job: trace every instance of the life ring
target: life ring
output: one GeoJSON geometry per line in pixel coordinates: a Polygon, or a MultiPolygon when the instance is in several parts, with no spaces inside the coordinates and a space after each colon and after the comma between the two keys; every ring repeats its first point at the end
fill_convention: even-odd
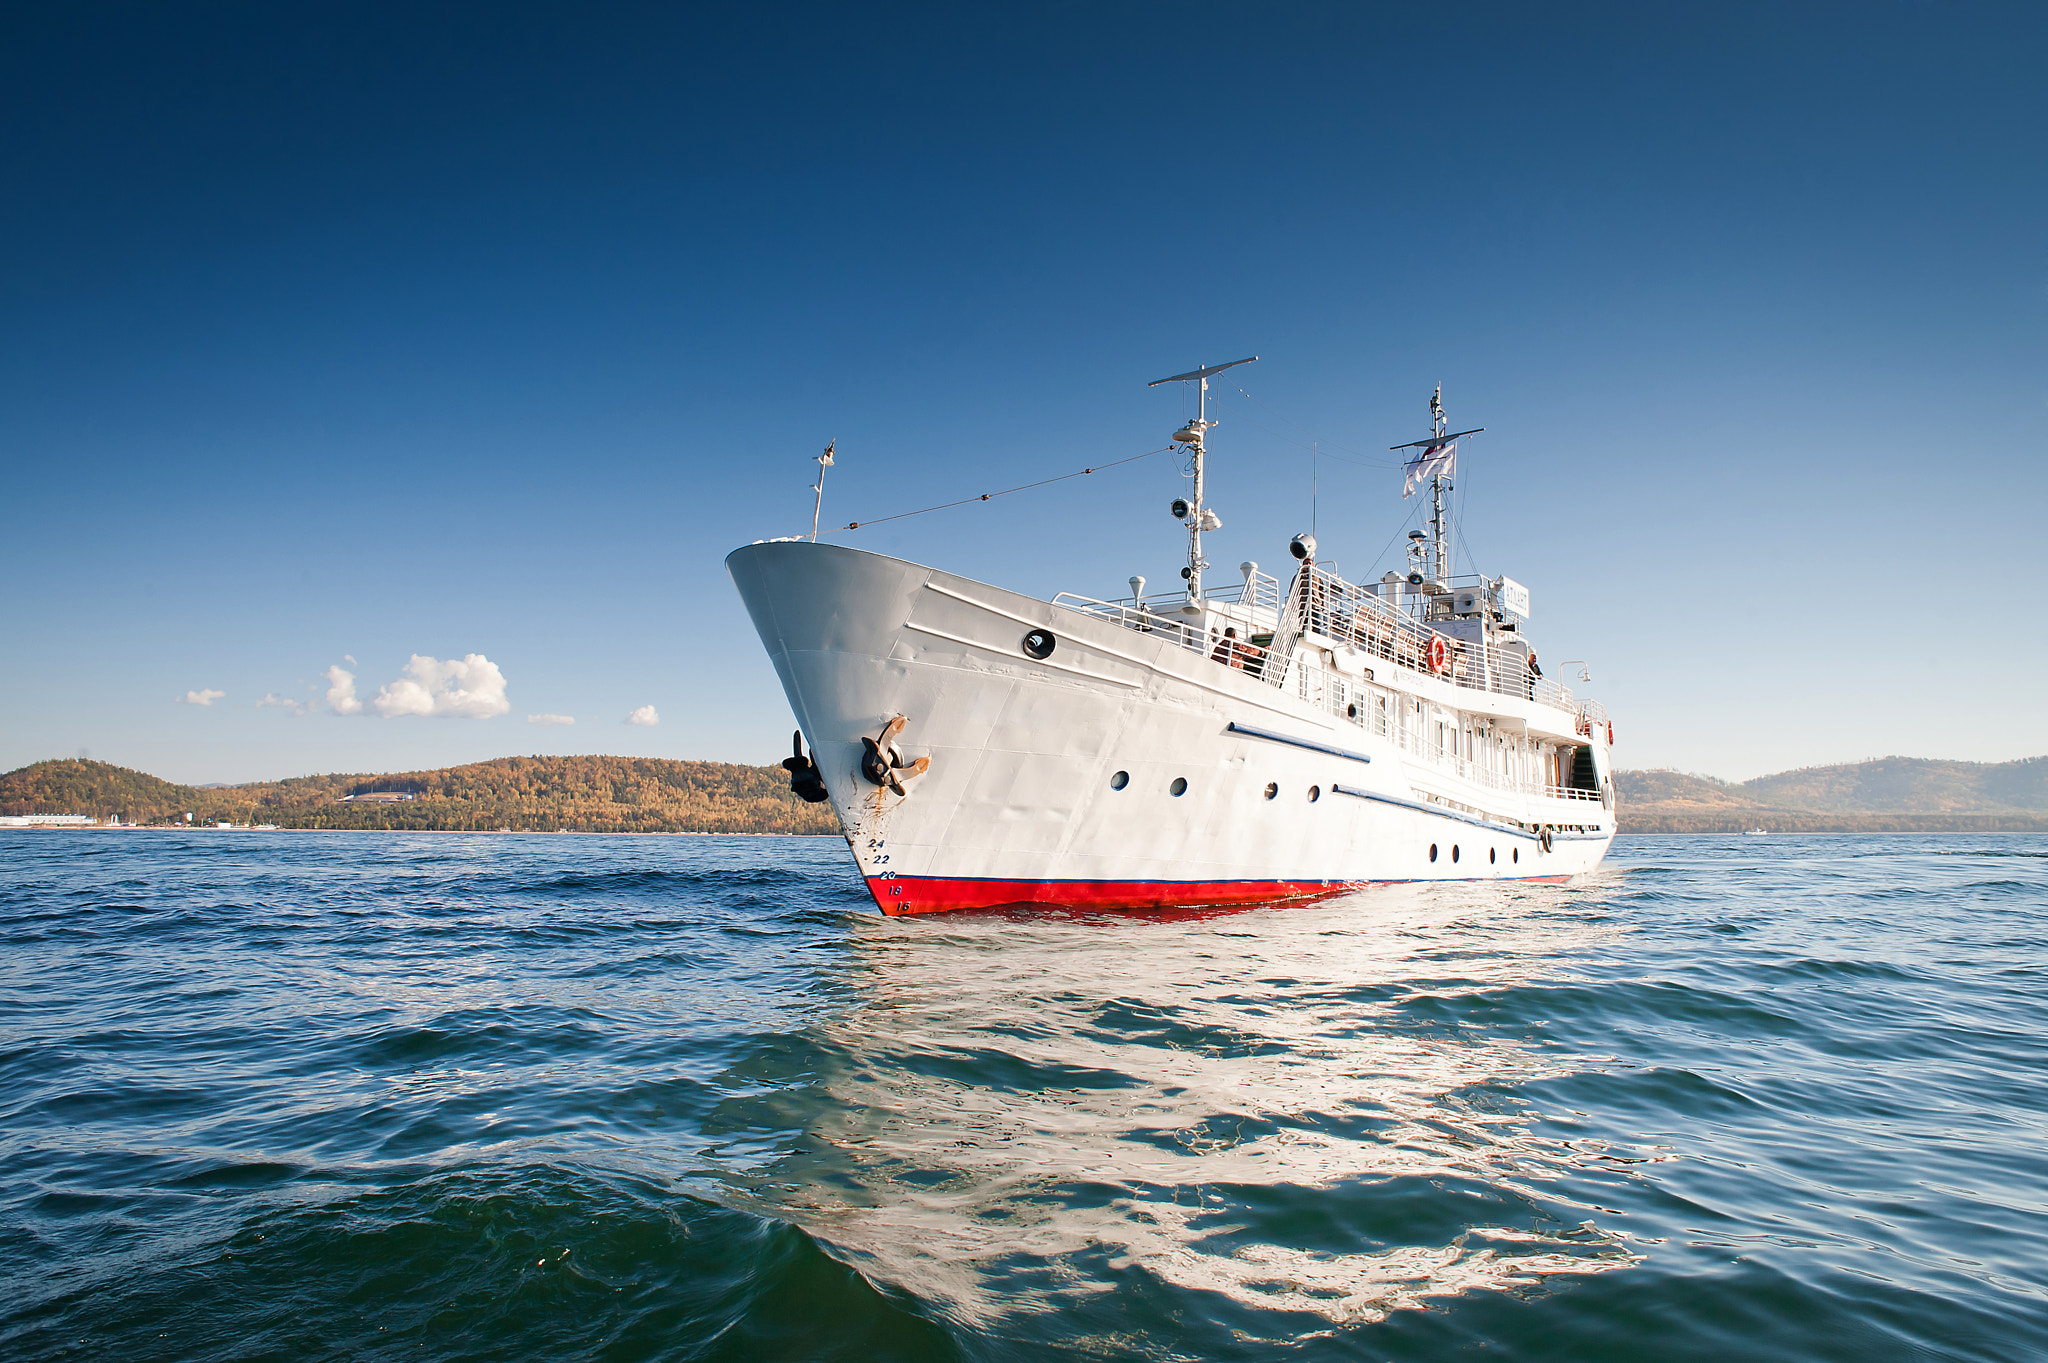
{"type": "Polygon", "coordinates": [[[1431,672],[1441,676],[1450,670],[1450,652],[1446,641],[1442,635],[1433,635],[1428,650],[1428,664],[1431,672]]]}
{"type": "Polygon", "coordinates": [[[1607,739],[1607,744],[1611,747],[1614,743],[1614,733],[1612,721],[1611,720],[1606,723],[1607,739]]]}

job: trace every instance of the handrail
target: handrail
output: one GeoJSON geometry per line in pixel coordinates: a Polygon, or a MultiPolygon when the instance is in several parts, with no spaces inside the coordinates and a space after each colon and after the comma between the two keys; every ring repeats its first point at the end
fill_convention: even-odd
{"type": "MultiPolygon", "coordinates": [[[[1550,785],[1536,778],[1533,753],[1525,742],[1485,729],[1484,757],[1467,757],[1455,743],[1440,749],[1401,707],[1415,692],[1393,688],[1365,676],[1339,673],[1302,657],[1291,657],[1296,625],[1361,654],[1464,689],[1517,696],[1569,714],[1581,736],[1607,721],[1605,707],[1554,681],[1528,674],[1521,654],[1447,635],[1407,616],[1385,600],[1311,566],[1298,576],[1284,603],[1275,601],[1277,625],[1270,649],[1217,635],[1201,616],[1180,613],[1185,598],[1177,594],[1109,602],[1065,592],[1053,598],[1055,603],[1166,641],[1247,673],[1323,712],[1388,740],[1405,754],[1473,784],[1525,797],[1603,801],[1602,791],[1550,785]],[[1450,651],[1450,667],[1441,675],[1427,670],[1428,641],[1443,637],[1450,651]]],[[[1241,584],[1206,596],[1205,600],[1239,605],[1246,589],[1241,584]]],[[[1453,730],[1461,744],[1473,742],[1471,730],[1453,730]]]]}

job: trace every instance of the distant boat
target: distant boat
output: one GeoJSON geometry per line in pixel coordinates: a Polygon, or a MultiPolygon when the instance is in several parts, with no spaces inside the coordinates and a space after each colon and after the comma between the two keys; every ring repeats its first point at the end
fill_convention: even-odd
{"type": "Polygon", "coordinates": [[[1755,828],[1746,831],[1746,835],[1755,836],[1759,836],[1768,835],[1768,830],[1761,828],[1755,828]]]}
{"type": "Polygon", "coordinates": [[[1404,446],[1410,489],[1429,494],[1429,528],[1410,537],[1408,571],[1357,585],[1319,563],[1311,534],[1292,540],[1297,569],[1288,587],[1244,562],[1241,582],[1205,590],[1202,534],[1221,525],[1204,498],[1205,393],[1220,365],[1162,380],[1199,382],[1204,406],[1171,440],[1188,461],[1191,494],[1171,505],[1189,540],[1184,590],[1146,599],[1140,577],[1121,601],[1062,594],[1049,603],[906,561],[795,537],[738,548],[726,562],[802,727],[789,767],[796,795],[832,806],[876,904],[890,915],[1009,905],[1134,908],[1268,902],[1318,897],[1376,881],[1563,880],[1599,866],[1616,832],[1610,722],[1602,705],[1542,676],[1525,633],[1529,593],[1508,578],[1453,576],[1449,499],[1456,440],[1433,397],[1433,436],[1404,446]]]}

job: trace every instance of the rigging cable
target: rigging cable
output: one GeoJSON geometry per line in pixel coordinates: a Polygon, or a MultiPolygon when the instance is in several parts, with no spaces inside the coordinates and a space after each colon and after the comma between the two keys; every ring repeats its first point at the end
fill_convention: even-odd
{"type": "Polygon", "coordinates": [[[1464,512],[1467,505],[1463,478],[1461,476],[1454,490],[1457,500],[1457,506],[1453,526],[1457,541],[1472,569],[1473,575],[1485,576],[1476,569],[1477,559],[1464,535],[1464,512]]]}
{"type": "Polygon", "coordinates": [[[1366,580],[1372,576],[1373,571],[1377,569],[1387,550],[1391,548],[1422,508],[1423,504],[1418,502],[1397,528],[1394,534],[1372,562],[1365,575],[1366,580]]]}
{"type": "Polygon", "coordinates": [[[841,530],[856,530],[891,521],[913,517],[959,506],[988,501],[994,498],[1051,484],[1086,475],[1167,452],[1174,446],[1167,446],[1075,472],[1015,487],[917,510],[869,520],[852,522],[837,528],[841,530]]]}

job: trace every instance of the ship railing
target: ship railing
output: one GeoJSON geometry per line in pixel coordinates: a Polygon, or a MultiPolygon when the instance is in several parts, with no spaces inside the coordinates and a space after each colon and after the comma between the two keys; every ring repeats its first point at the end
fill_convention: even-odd
{"type": "MultiPolygon", "coordinates": [[[[1150,603],[1161,599],[1155,597],[1135,604],[1130,600],[1107,602],[1070,593],[1061,593],[1053,598],[1053,604],[1081,612],[1137,632],[1141,632],[1199,654],[1207,654],[1213,646],[1208,630],[1194,619],[1161,609],[1155,610],[1150,603]]],[[[1182,596],[1164,599],[1173,602],[1183,601],[1182,596]]]]}
{"type": "MultiPolygon", "coordinates": [[[[1068,592],[1055,595],[1053,603],[1174,644],[1190,652],[1261,675],[1268,650],[1251,642],[1249,626],[1239,625],[1240,636],[1231,640],[1199,616],[1184,615],[1185,594],[1172,593],[1105,601],[1068,592]]],[[[1229,606],[1246,605],[1251,612],[1266,612],[1277,619],[1282,605],[1278,580],[1255,571],[1245,580],[1203,594],[1205,603],[1229,606]]]]}
{"type": "Polygon", "coordinates": [[[1316,565],[1306,566],[1288,597],[1295,632],[1313,633],[1377,659],[1464,689],[1519,697],[1575,714],[1577,698],[1567,685],[1529,671],[1524,652],[1491,643],[1460,639],[1408,614],[1399,601],[1423,601],[1404,581],[1361,588],[1316,565]],[[1440,674],[1428,666],[1433,643],[1438,637],[1444,640],[1446,669],[1440,674]]]}
{"type": "Polygon", "coordinates": [[[1501,743],[1499,734],[1482,728],[1474,738],[1461,726],[1425,719],[1402,704],[1413,705],[1413,696],[1365,678],[1343,674],[1299,658],[1288,668],[1279,688],[1313,708],[1378,737],[1419,762],[1478,787],[1521,796],[1552,795],[1598,802],[1601,792],[1549,786],[1539,780],[1542,758],[1526,742],[1501,743]],[[1468,743],[1477,751],[1467,756],[1468,743]],[[1450,741],[1439,743],[1440,733],[1450,741]]]}
{"type": "Polygon", "coordinates": [[[1052,602],[1163,640],[1224,665],[1237,667],[1337,717],[1352,718],[1353,696],[1372,686],[1371,681],[1334,672],[1302,657],[1286,658],[1295,638],[1304,630],[1357,650],[1376,665],[1388,663],[1462,689],[1526,699],[1573,715],[1577,731],[1584,736],[1607,721],[1605,707],[1556,681],[1530,673],[1523,654],[1491,644],[1455,639],[1413,619],[1387,599],[1356,587],[1319,567],[1310,567],[1282,602],[1276,580],[1254,572],[1252,580],[1205,594],[1205,600],[1238,605],[1247,595],[1274,610],[1282,623],[1271,648],[1245,638],[1226,640],[1194,617],[1179,613],[1185,597],[1175,593],[1110,601],[1061,592],[1052,602]],[[1447,671],[1434,673],[1427,664],[1432,639],[1445,639],[1447,671]]]}
{"type": "Polygon", "coordinates": [[[1539,793],[1545,798],[1599,802],[1603,800],[1603,791],[1552,785],[1544,785],[1539,793]]]}
{"type": "Polygon", "coordinates": [[[1434,719],[1421,719],[1413,710],[1403,711],[1404,700],[1412,705],[1413,696],[1366,679],[1337,673],[1300,658],[1290,667],[1282,689],[1308,705],[1381,738],[1414,759],[1477,786],[1518,795],[1539,795],[1545,788],[1535,777],[1540,770],[1540,756],[1525,743],[1501,744],[1493,730],[1480,730],[1476,738],[1476,754],[1467,756],[1468,730],[1448,724],[1440,731],[1434,719]],[[1451,740],[1439,745],[1439,731],[1451,740]]]}
{"type": "MultiPolygon", "coordinates": [[[[1178,616],[1188,600],[1184,592],[1151,593],[1141,598],[1123,597],[1111,602],[1072,593],[1061,593],[1053,598],[1053,603],[1097,614],[1120,612],[1131,620],[1135,629],[1138,619],[1153,622],[1178,616]]],[[[1220,587],[1205,588],[1203,602],[1221,605],[1244,605],[1256,611],[1279,613],[1284,600],[1281,586],[1277,578],[1254,570],[1249,577],[1220,587]]]]}

